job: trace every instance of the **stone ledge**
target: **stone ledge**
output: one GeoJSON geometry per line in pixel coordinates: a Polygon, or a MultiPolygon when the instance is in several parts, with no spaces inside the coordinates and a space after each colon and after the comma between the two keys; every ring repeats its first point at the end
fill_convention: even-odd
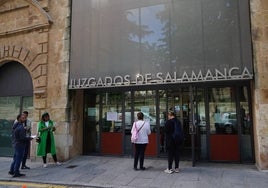
{"type": "Polygon", "coordinates": [[[0,14],[4,14],[8,12],[15,11],[26,8],[29,8],[29,5],[23,5],[21,6],[20,6],[8,9],[5,9],[1,10],[0,8],[0,14]]]}
{"type": "Polygon", "coordinates": [[[9,0],[1,0],[0,5],[0,13],[4,13],[14,11],[25,8],[29,7],[29,4],[27,2],[23,1],[22,0],[19,4],[10,2],[9,0]],[[6,3],[10,3],[11,4],[7,4],[5,7],[4,3],[5,5],[6,3]]]}
{"type": "Polygon", "coordinates": [[[20,28],[15,30],[3,32],[0,33],[0,36],[10,35],[11,34],[15,34],[21,32],[32,30],[39,29],[45,27],[47,27],[51,24],[47,23],[45,24],[40,24],[29,27],[20,28]]]}
{"type": "Polygon", "coordinates": [[[41,89],[43,90],[34,90],[34,92],[33,92],[37,99],[38,98],[46,98],[46,89],[41,89]]]}

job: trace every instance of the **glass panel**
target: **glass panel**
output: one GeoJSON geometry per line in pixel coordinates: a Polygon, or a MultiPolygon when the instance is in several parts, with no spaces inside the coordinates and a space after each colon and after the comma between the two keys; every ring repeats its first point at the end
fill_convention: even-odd
{"type": "Polygon", "coordinates": [[[252,144],[252,120],[249,108],[249,101],[248,92],[248,88],[244,86],[240,88],[240,107],[241,127],[241,152],[242,161],[253,161],[252,144]]]}
{"type": "Polygon", "coordinates": [[[185,137],[185,139],[183,145],[183,150],[181,156],[182,159],[186,159],[186,160],[190,159],[191,155],[191,136],[189,133],[189,118],[190,106],[189,89],[187,88],[182,88],[179,90],[168,90],[167,93],[167,110],[170,111],[174,111],[176,115],[177,118],[181,121],[185,137]]]}
{"type": "Polygon", "coordinates": [[[238,133],[237,120],[236,105],[235,98],[235,88],[230,87],[226,87],[224,88],[210,88],[208,92],[209,92],[209,109],[210,129],[210,133],[213,134],[236,134],[238,133]]]}
{"type": "Polygon", "coordinates": [[[22,98],[23,102],[22,107],[22,111],[28,111],[29,115],[28,114],[28,119],[32,120],[31,119],[33,118],[33,97],[24,97],[22,98]]]}
{"type": "Polygon", "coordinates": [[[156,156],[157,154],[158,149],[157,136],[157,127],[158,123],[156,121],[156,91],[148,90],[146,91],[135,91],[134,94],[134,120],[137,121],[137,113],[141,111],[144,115],[144,121],[146,121],[150,123],[151,130],[151,134],[149,136],[149,143],[146,149],[145,156],[156,156]]]}
{"type": "Polygon", "coordinates": [[[159,137],[160,149],[159,147],[160,153],[161,154],[166,152],[165,141],[165,133],[164,129],[165,123],[167,119],[167,95],[165,90],[159,90],[159,112],[160,112],[159,116],[160,122],[159,137]]]}
{"type": "Polygon", "coordinates": [[[101,124],[102,128],[101,139],[101,152],[104,154],[112,154],[119,155],[123,153],[123,145],[122,147],[123,139],[122,129],[123,130],[122,124],[123,122],[122,116],[122,97],[123,97],[122,93],[118,93],[114,92],[116,93],[104,93],[102,96],[102,109],[101,124]]]}
{"type": "MultiPolygon", "coordinates": [[[[183,146],[184,151],[183,151],[185,155],[186,155],[190,156],[192,144],[191,145],[192,141],[190,131],[190,120],[191,116],[190,116],[191,111],[190,94],[188,88],[187,89],[183,88],[181,94],[181,107],[179,108],[181,113],[180,114],[182,118],[179,119],[182,121],[185,138],[184,143],[184,148],[183,146]]],[[[177,108],[178,107],[174,108],[177,109],[177,108]]]]}
{"type": "Polygon", "coordinates": [[[14,121],[19,113],[20,113],[20,97],[0,97],[0,117],[1,119],[5,119],[14,121]]]}
{"type": "Polygon", "coordinates": [[[11,142],[11,136],[12,128],[14,121],[19,113],[20,113],[20,97],[0,97],[0,155],[3,156],[9,156],[13,155],[13,150],[11,142]]]}
{"type": "Polygon", "coordinates": [[[102,132],[122,132],[122,94],[120,93],[104,93],[102,97],[102,132]]]}
{"type": "Polygon", "coordinates": [[[238,122],[237,113],[236,106],[237,108],[236,93],[236,87],[224,87],[220,88],[208,88],[209,106],[210,135],[209,137],[210,147],[210,160],[215,161],[239,161],[240,157],[238,129],[238,122]]]}
{"type": "Polygon", "coordinates": [[[204,89],[197,89],[197,90],[194,95],[195,100],[194,101],[196,108],[196,113],[195,117],[196,117],[195,121],[196,121],[195,123],[197,127],[197,139],[198,157],[201,159],[207,159],[207,142],[206,121],[205,106],[204,93],[204,89]]]}
{"type": "Polygon", "coordinates": [[[84,152],[85,154],[95,152],[99,152],[100,150],[100,138],[99,115],[100,101],[100,97],[101,96],[92,94],[90,95],[86,95],[85,102],[85,119],[84,132],[83,130],[84,136],[84,152]]]}
{"type": "Polygon", "coordinates": [[[134,94],[135,99],[134,103],[134,119],[136,122],[137,118],[137,113],[139,112],[143,112],[144,116],[144,120],[150,122],[150,125],[152,133],[155,132],[156,132],[156,98],[155,93],[157,92],[153,91],[149,90],[150,91],[135,91],[134,94]]]}
{"type": "Polygon", "coordinates": [[[125,155],[132,155],[132,144],[130,140],[131,138],[131,131],[133,119],[131,117],[131,108],[132,110],[131,105],[132,107],[131,98],[131,92],[129,91],[130,92],[125,92],[125,120],[125,134],[124,151],[125,155]]]}
{"type": "MultiPolygon", "coordinates": [[[[248,0],[243,1],[233,0],[171,0],[114,0],[110,1],[104,0],[75,0],[72,6],[72,49],[70,78],[88,78],[88,76],[97,78],[102,77],[104,83],[107,76],[114,78],[119,75],[131,75],[124,81],[135,81],[137,74],[152,73],[152,77],[161,72],[164,74],[176,71],[178,75],[182,75],[184,71],[191,74],[193,69],[197,75],[200,70],[205,71],[210,70],[235,67],[243,68],[245,65],[252,73],[252,63],[250,58],[245,58],[242,64],[241,55],[249,57],[251,52],[251,45],[245,45],[241,48],[241,37],[246,44],[250,43],[249,22],[249,15],[247,9],[248,0]]],[[[94,82],[101,82],[102,80],[95,79],[94,82]]],[[[114,82],[116,81],[109,78],[109,82],[114,82]]]]}

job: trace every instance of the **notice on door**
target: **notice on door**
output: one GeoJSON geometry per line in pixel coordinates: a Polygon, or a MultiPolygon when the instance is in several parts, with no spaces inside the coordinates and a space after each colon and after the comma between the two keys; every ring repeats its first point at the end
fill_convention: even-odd
{"type": "Polygon", "coordinates": [[[107,112],[107,121],[117,121],[118,117],[118,113],[116,112],[107,112]]]}

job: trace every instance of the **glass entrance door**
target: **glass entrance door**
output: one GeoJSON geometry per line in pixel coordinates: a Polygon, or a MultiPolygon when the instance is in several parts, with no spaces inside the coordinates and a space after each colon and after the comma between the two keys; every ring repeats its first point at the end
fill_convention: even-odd
{"type": "Polygon", "coordinates": [[[123,140],[122,129],[123,131],[122,122],[122,106],[123,102],[122,97],[123,96],[121,92],[117,92],[109,93],[104,92],[97,94],[92,93],[86,95],[85,100],[85,116],[84,129],[83,133],[84,135],[84,139],[83,154],[98,153],[115,155],[119,155],[123,154],[123,140]]]}
{"type": "Polygon", "coordinates": [[[108,92],[92,92],[85,97],[84,147],[84,154],[92,153],[96,153],[120,155],[125,155],[129,156],[133,155],[133,148],[130,140],[132,123],[136,120],[136,116],[139,111],[144,112],[144,119],[150,123],[152,133],[149,137],[149,142],[145,155],[154,157],[158,156],[166,157],[167,152],[166,148],[164,127],[167,120],[167,113],[173,110],[182,124],[185,137],[181,153],[181,159],[194,162],[199,160],[222,161],[234,161],[249,162],[254,160],[253,147],[252,126],[250,94],[250,86],[239,86],[230,87],[204,87],[200,88],[192,86],[184,87],[170,87],[169,89],[155,90],[120,91],[108,92]]]}
{"type": "Polygon", "coordinates": [[[151,134],[149,137],[149,143],[147,146],[145,155],[148,156],[157,156],[157,136],[156,129],[157,131],[156,106],[156,91],[154,90],[141,90],[143,91],[125,92],[124,101],[125,99],[124,106],[124,113],[122,113],[122,117],[124,124],[124,154],[127,155],[133,155],[133,151],[132,144],[130,140],[131,134],[131,130],[133,122],[137,120],[137,113],[141,111],[144,115],[144,120],[149,122],[150,124],[151,130],[151,134]]]}
{"type": "Polygon", "coordinates": [[[159,150],[160,156],[165,156],[167,152],[165,142],[165,137],[164,126],[167,119],[167,111],[174,111],[177,118],[182,122],[183,130],[185,135],[185,139],[182,148],[181,156],[182,160],[191,160],[195,161],[197,157],[198,158],[202,157],[206,157],[206,129],[205,112],[204,89],[194,89],[192,90],[188,87],[184,87],[176,90],[159,90],[159,118],[160,122],[159,135],[159,150]]]}
{"type": "Polygon", "coordinates": [[[101,125],[102,129],[101,136],[101,152],[104,154],[115,154],[119,155],[123,154],[123,136],[122,132],[123,128],[122,123],[122,102],[123,94],[120,92],[116,92],[112,93],[104,93],[102,96],[102,100],[101,121],[101,125]]]}
{"type": "Polygon", "coordinates": [[[133,109],[134,121],[138,120],[137,119],[137,113],[141,111],[144,115],[144,120],[149,122],[150,123],[151,131],[151,135],[149,135],[149,143],[147,146],[145,154],[147,156],[157,156],[157,132],[156,134],[157,127],[157,123],[156,114],[157,116],[156,107],[156,91],[154,90],[146,90],[142,91],[135,91],[134,94],[134,106],[133,104],[134,111],[133,109]]]}

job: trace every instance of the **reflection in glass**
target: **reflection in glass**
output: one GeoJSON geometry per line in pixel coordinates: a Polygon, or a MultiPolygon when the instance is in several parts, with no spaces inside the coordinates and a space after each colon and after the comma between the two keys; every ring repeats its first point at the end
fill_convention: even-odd
{"type": "MultiPolygon", "coordinates": [[[[72,61],[76,63],[71,64],[71,77],[75,77],[78,68],[90,73],[91,77],[124,75],[129,74],[133,80],[136,74],[152,73],[154,75],[159,72],[167,73],[176,71],[180,76],[186,70],[189,74],[193,70],[204,70],[224,67],[228,68],[233,67],[240,67],[246,65],[250,70],[251,66],[251,62],[249,58],[244,58],[246,62],[241,63],[241,55],[245,56],[243,52],[251,52],[250,45],[243,46],[243,51],[241,51],[240,30],[248,34],[248,27],[245,31],[240,24],[239,9],[248,2],[242,2],[235,0],[204,0],[200,1],[192,0],[141,0],[114,0],[110,1],[104,0],[97,1],[93,0],[89,0],[82,3],[74,1],[73,6],[73,16],[72,56],[72,61]],[[82,47],[78,51],[76,47],[82,47]],[[81,16],[81,12],[86,15],[81,16]],[[75,34],[79,32],[79,36],[75,34]]],[[[246,34],[243,34],[245,41],[250,41],[246,34]]],[[[88,75],[79,74],[80,77],[88,77],[88,75]]],[[[248,22],[245,18],[243,21],[248,22]]]]}
{"type": "Polygon", "coordinates": [[[236,104],[234,94],[234,88],[228,87],[224,88],[213,88],[209,89],[209,110],[210,128],[210,132],[213,134],[237,134],[238,132],[238,125],[237,121],[236,104]]]}
{"type": "Polygon", "coordinates": [[[150,91],[135,91],[134,94],[134,119],[136,122],[137,118],[137,114],[138,112],[142,112],[144,115],[144,120],[149,122],[150,124],[151,130],[152,132],[156,132],[156,102],[155,91],[148,90],[150,91]]]}
{"type": "Polygon", "coordinates": [[[20,111],[20,97],[0,97],[0,119],[15,120],[20,111]]]}
{"type": "Polygon", "coordinates": [[[159,90],[159,113],[160,111],[159,117],[160,121],[159,136],[160,149],[160,153],[164,153],[166,152],[165,141],[165,131],[164,129],[165,123],[167,120],[167,94],[165,90],[159,90]]]}
{"type": "Polygon", "coordinates": [[[87,94],[85,98],[85,112],[86,112],[84,116],[85,118],[85,123],[83,132],[84,136],[84,153],[92,153],[100,151],[100,124],[99,120],[100,114],[99,116],[100,102],[100,95],[96,94],[87,94]]]}
{"type": "Polygon", "coordinates": [[[249,109],[250,109],[249,105],[248,88],[244,86],[240,88],[240,109],[241,129],[241,149],[243,161],[251,161],[253,160],[252,145],[252,120],[251,115],[249,109]]]}
{"type": "Polygon", "coordinates": [[[131,106],[132,106],[131,99],[131,92],[129,91],[124,93],[125,97],[125,135],[124,140],[125,138],[124,147],[124,153],[128,155],[131,155],[132,153],[132,143],[130,142],[131,138],[131,130],[132,126],[131,109],[132,109],[131,106]]]}
{"type": "Polygon", "coordinates": [[[20,102],[21,97],[0,97],[0,155],[3,156],[9,156],[13,155],[13,150],[11,140],[12,127],[15,119],[20,112],[21,103],[20,102]]]}
{"type": "Polygon", "coordinates": [[[198,156],[196,157],[199,157],[204,160],[207,159],[207,137],[206,132],[207,134],[206,128],[206,124],[205,105],[204,89],[196,88],[195,93],[194,91],[194,96],[195,118],[195,124],[197,127],[197,140],[198,147],[197,145],[198,151],[198,156]]]}
{"type": "Polygon", "coordinates": [[[24,97],[22,98],[23,102],[22,107],[22,111],[28,111],[29,113],[28,118],[31,119],[33,118],[33,97],[24,97]]]}

